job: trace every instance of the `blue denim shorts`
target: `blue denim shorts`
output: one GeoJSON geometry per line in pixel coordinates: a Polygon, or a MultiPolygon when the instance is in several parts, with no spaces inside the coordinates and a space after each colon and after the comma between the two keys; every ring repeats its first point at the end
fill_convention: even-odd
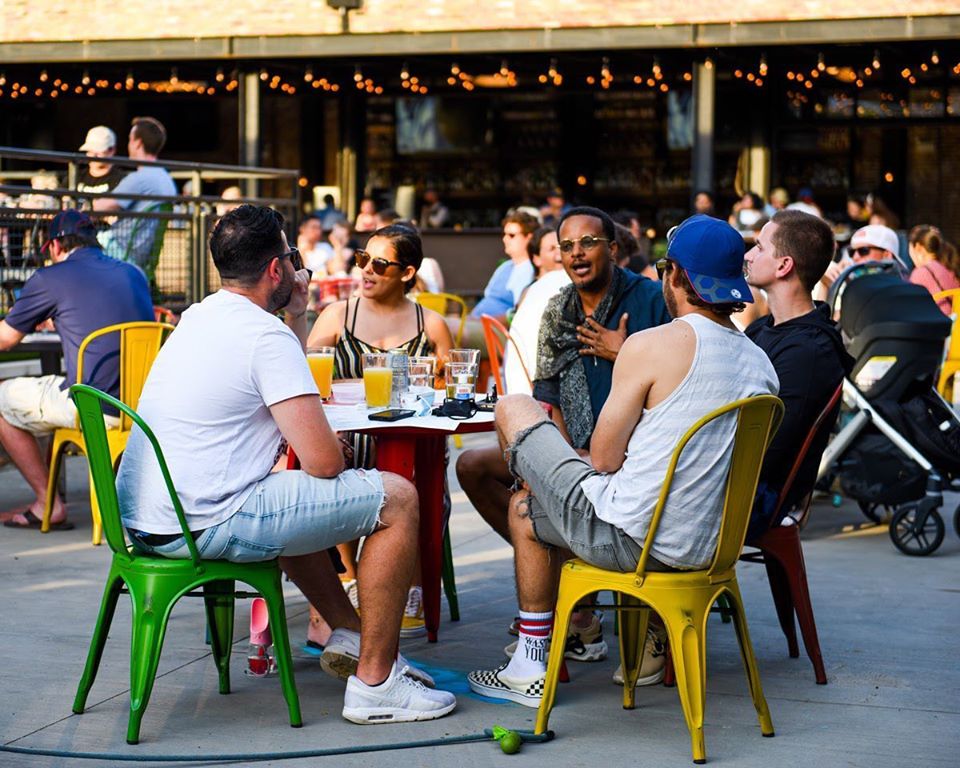
{"type": "MultiPolygon", "coordinates": [[[[382,479],[378,470],[346,470],[335,478],[317,478],[298,470],[272,473],[259,482],[239,510],[228,519],[196,535],[197,547],[203,559],[223,559],[234,562],[253,562],[270,560],[280,556],[298,556],[325,550],[337,544],[353,540],[372,533],[379,522],[379,514],[385,501],[382,479]]],[[[191,557],[183,536],[165,544],[151,547],[132,533],[130,539],[137,549],[175,559],[185,559],[191,557]]]]}

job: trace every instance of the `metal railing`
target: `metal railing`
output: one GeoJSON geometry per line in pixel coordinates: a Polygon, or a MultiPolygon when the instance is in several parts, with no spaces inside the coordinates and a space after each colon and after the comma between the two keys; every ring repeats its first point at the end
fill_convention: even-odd
{"type": "Polygon", "coordinates": [[[302,201],[298,171],[173,161],[148,162],[122,157],[109,157],[109,164],[123,168],[154,166],[166,168],[174,179],[190,181],[191,194],[167,196],[123,193],[122,203],[129,207],[114,211],[93,211],[93,199],[115,197],[111,191],[100,193],[76,191],[81,168],[92,160],[81,153],[48,152],[0,146],[0,316],[8,311],[27,278],[48,258],[40,249],[47,236],[48,222],[60,209],[84,208],[98,227],[98,238],[109,255],[137,264],[148,274],[155,303],[179,309],[198,301],[220,286],[207,246],[210,232],[224,212],[242,203],[272,206],[285,216],[288,237],[293,241],[302,201]],[[246,189],[244,196],[226,199],[218,194],[203,194],[211,185],[231,181],[246,189]],[[270,194],[257,194],[261,188],[270,194]]]}

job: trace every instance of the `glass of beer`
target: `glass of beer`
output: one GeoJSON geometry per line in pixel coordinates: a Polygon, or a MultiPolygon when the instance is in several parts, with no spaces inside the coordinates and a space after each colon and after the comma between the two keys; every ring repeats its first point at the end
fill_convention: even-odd
{"type": "Polygon", "coordinates": [[[448,363],[445,368],[446,388],[446,399],[451,400],[466,400],[471,401],[475,399],[477,368],[476,364],[458,362],[456,363],[448,363]]]}
{"type": "Polygon", "coordinates": [[[389,407],[393,377],[393,372],[388,363],[388,355],[384,353],[364,353],[363,358],[363,375],[366,404],[369,408],[378,407],[389,407]]]}
{"type": "Polygon", "coordinates": [[[334,347],[323,346],[321,347],[312,347],[307,350],[307,359],[311,372],[319,390],[321,398],[325,401],[330,399],[332,391],[332,385],[334,365],[334,347]]]}

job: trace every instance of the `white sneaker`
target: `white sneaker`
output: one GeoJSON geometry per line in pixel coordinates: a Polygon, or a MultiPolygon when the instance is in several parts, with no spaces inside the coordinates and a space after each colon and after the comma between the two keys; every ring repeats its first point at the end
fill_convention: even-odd
{"type": "Polygon", "coordinates": [[[359,613],[360,608],[359,603],[358,583],[356,579],[350,579],[348,580],[342,580],[341,584],[355,610],[359,613]]]}
{"type": "Polygon", "coordinates": [[[468,685],[473,692],[483,696],[511,701],[532,708],[538,708],[541,702],[545,681],[545,672],[533,677],[525,679],[512,678],[505,674],[507,663],[493,670],[478,670],[470,672],[467,676],[468,685]]]}
{"type": "MultiPolygon", "coordinates": [[[[360,634],[354,631],[342,628],[336,628],[328,640],[320,659],[321,668],[328,674],[342,680],[347,680],[356,673],[360,652],[360,634]]],[[[428,673],[411,664],[403,655],[398,653],[396,663],[403,670],[403,674],[430,688],[435,688],[435,681],[428,673]]]]}
{"type": "Polygon", "coordinates": [[[373,724],[420,721],[437,719],[451,712],[456,706],[456,697],[447,691],[431,690],[409,676],[409,670],[395,663],[386,681],[379,686],[370,687],[353,674],[348,678],[342,714],[346,720],[359,724],[373,724]]]}

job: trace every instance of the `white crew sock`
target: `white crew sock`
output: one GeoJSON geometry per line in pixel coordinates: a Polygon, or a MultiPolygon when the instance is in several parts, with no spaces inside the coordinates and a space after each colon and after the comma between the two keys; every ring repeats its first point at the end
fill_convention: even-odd
{"type": "Polygon", "coordinates": [[[521,679],[535,678],[544,674],[546,670],[548,640],[552,632],[554,611],[540,613],[520,611],[519,639],[516,651],[504,671],[510,677],[521,679]]]}

